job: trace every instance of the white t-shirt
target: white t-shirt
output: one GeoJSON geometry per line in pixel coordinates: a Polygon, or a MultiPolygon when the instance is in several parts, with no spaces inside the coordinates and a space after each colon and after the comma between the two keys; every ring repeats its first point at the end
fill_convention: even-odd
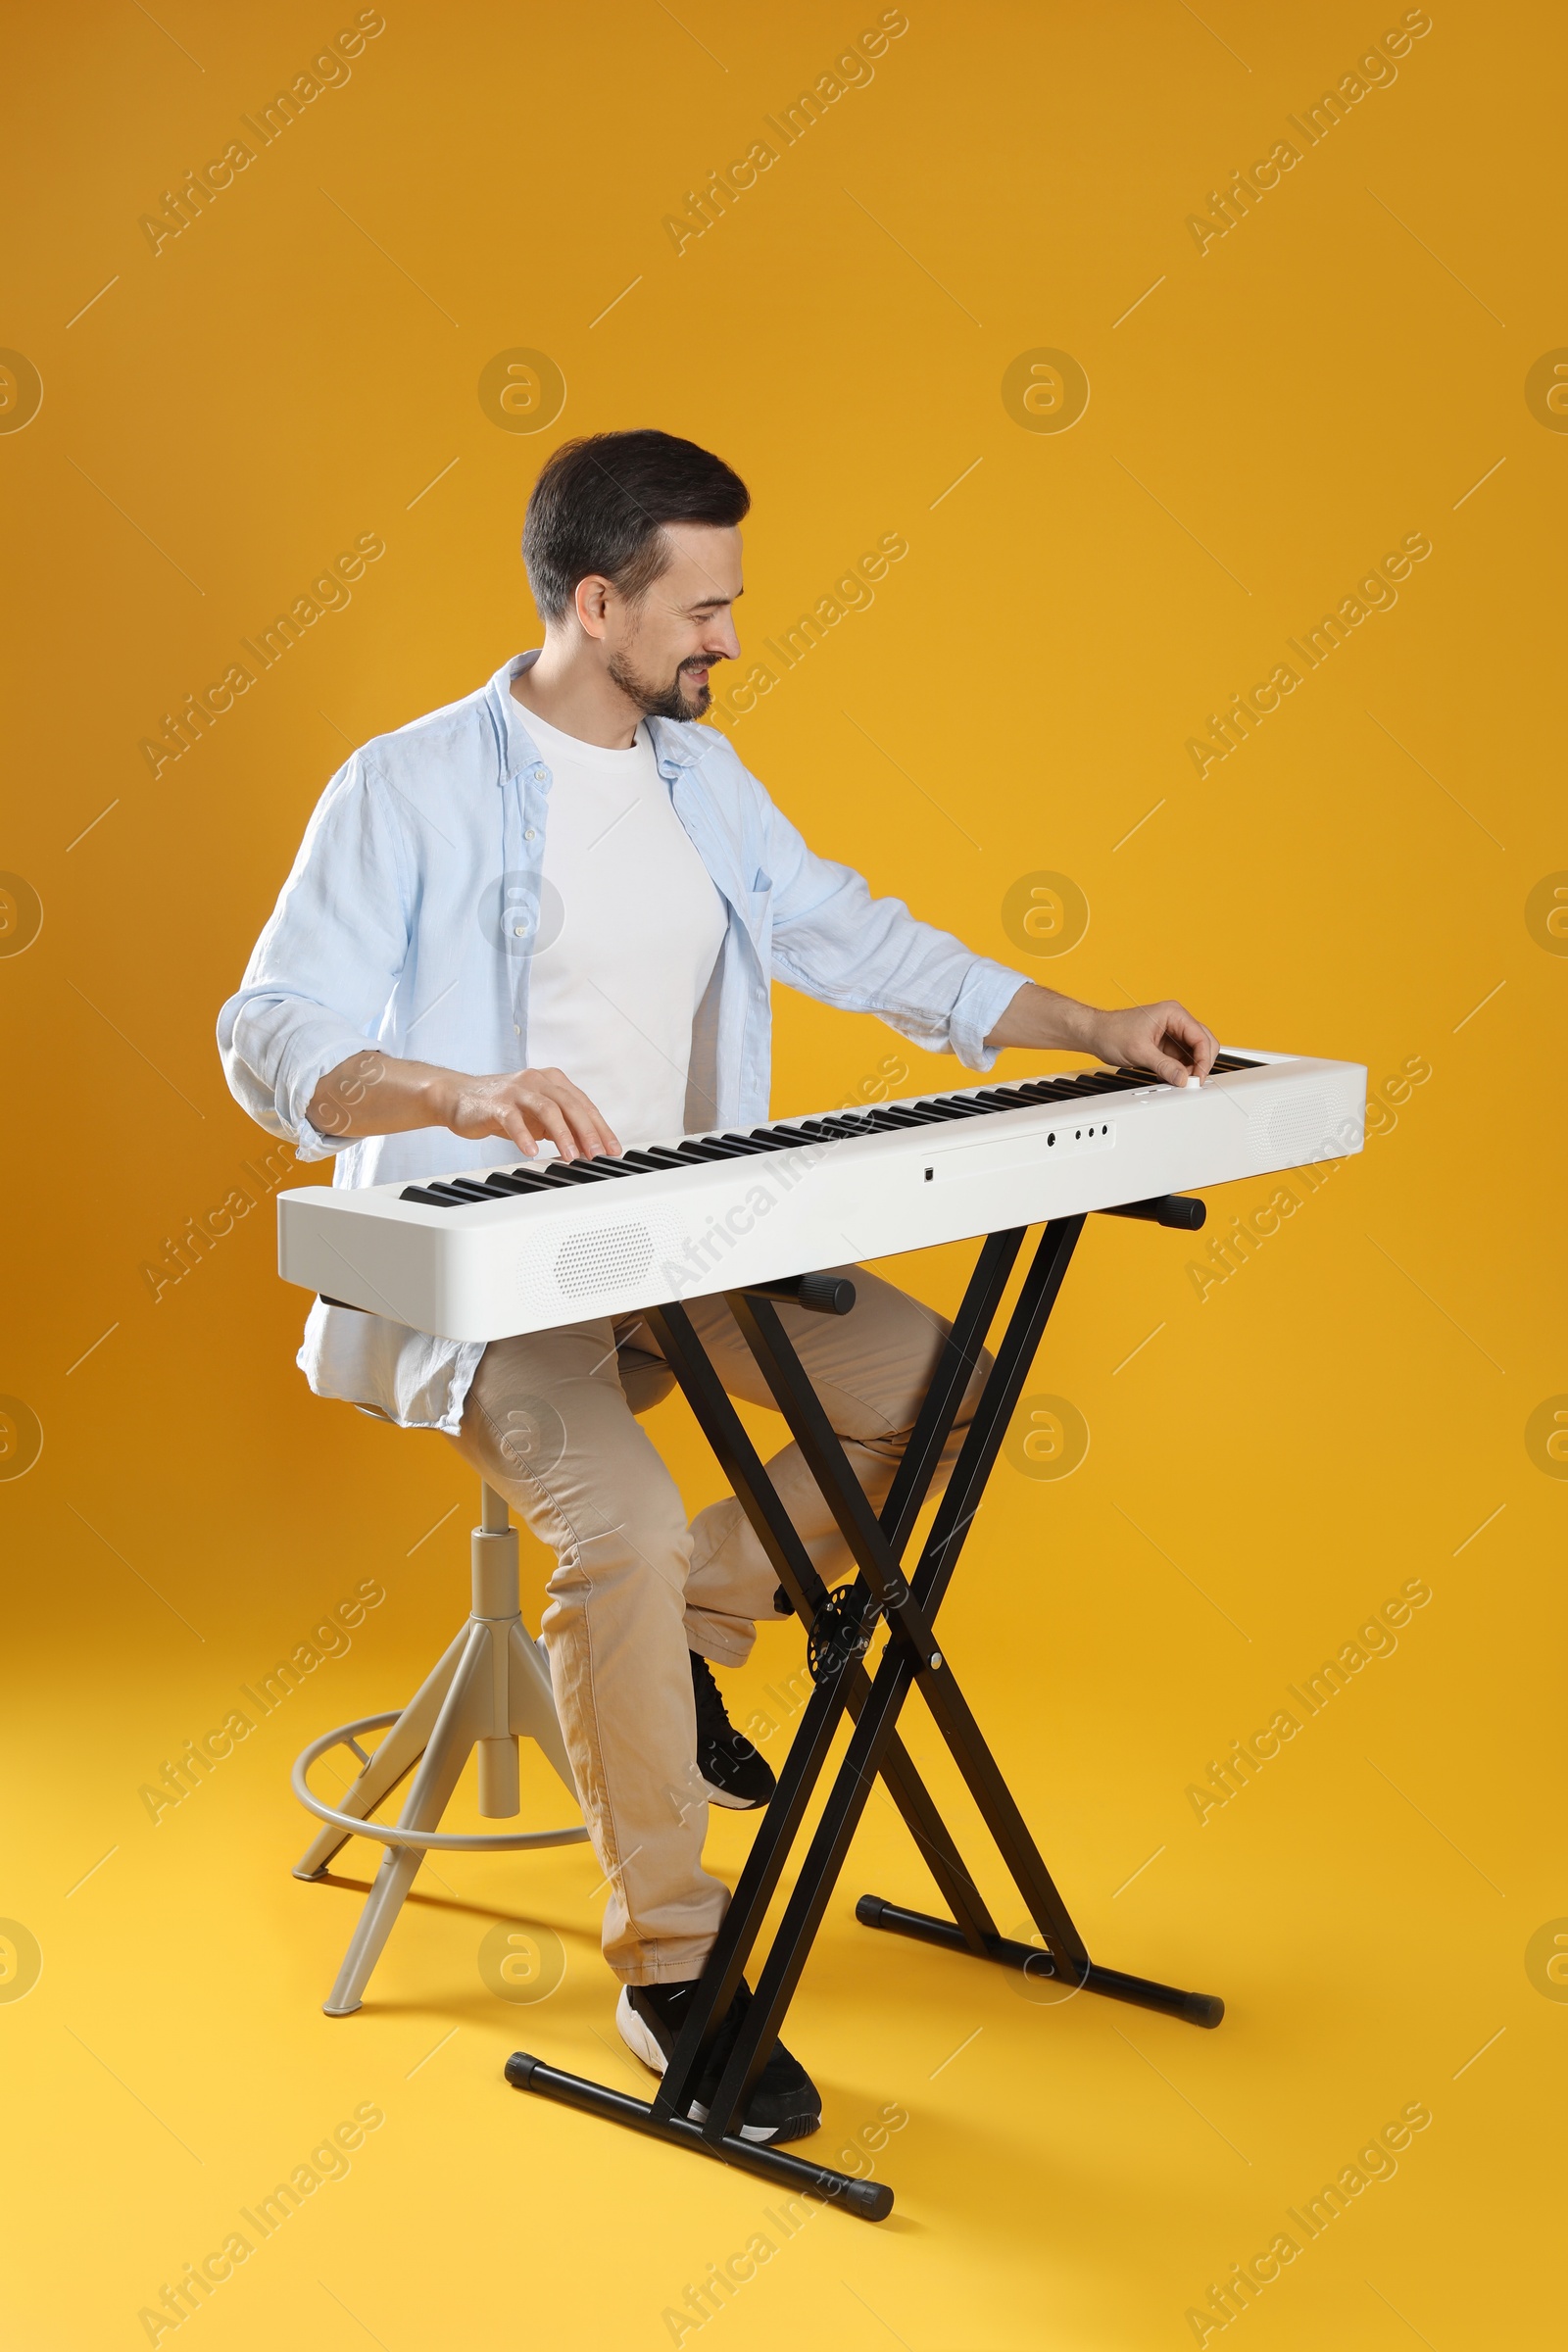
{"type": "Polygon", "coordinates": [[[674,810],[645,724],[629,750],[603,749],[562,733],[522,705],[525,724],[552,772],[539,926],[529,971],[526,1044],[529,1067],[557,1066],[597,1105],[625,1149],[682,1136],[694,1018],[716,963],[727,924],[723,903],[674,810]]]}

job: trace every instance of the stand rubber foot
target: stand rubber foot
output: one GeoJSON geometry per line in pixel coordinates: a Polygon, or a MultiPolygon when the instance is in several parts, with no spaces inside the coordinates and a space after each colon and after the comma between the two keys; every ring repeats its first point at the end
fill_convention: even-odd
{"type": "Polygon", "coordinates": [[[681,2118],[655,2119],[651,2105],[616,2090],[553,2068],[531,2054],[518,2051],[508,2059],[504,2072],[509,2084],[628,2125],[658,2138],[701,2152],[797,2191],[805,2191],[868,2221],[883,2221],[893,2210],[894,2194],[887,2183],[860,2180],[774,2148],[730,2134],[714,2141],[696,2123],[681,2118]]]}
{"type": "MultiPolygon", "coordinates": [[[[1207,2030],[1218,2027],[1225,2013],[1222,1997],[1188,1991],[1087,1962],[1074,1986],[1173,2017],[1207,2030]]],[[[861,1924],[976,1957],[956,1923],[903,1908],[868,1893],[858,1900],[855,1915],[861,1924]]],[[[1056,1979],[1072,1984],[1071,1972],[1059,1968],[1050,1953],[1037,1946],[997,1936],[987,1936],[986,1958],[1040,1980],[1056,1979]]]]}

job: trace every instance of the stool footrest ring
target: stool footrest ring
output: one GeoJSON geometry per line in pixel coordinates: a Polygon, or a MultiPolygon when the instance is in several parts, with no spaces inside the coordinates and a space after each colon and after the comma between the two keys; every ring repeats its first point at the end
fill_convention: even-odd
{"type": "Polygon", "coordinates": [[[350,1721],[320,1736],[302,1750],[291,1769],[291,1784],[298,1800],[320,1821],[351,1835],[365,1837],[398,1849],[489,1851],[549,1848],[586,1842],[589,1832],[580,1824],[553,1830],[489,1834],[468,1834],[413,1830],[354,1815],[328,1805],[310,1789],[306,1776],[311,1765],[335,1745],[354,1744],[358,1735],[384,1728],[398,1721],[402,1710],[396,1709],[350,1721]]]}

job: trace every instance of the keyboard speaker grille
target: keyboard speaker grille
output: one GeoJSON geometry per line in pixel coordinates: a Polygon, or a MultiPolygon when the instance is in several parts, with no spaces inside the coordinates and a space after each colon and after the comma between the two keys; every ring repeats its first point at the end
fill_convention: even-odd
{"type": "Polygon", "coordinates": [[[1345,1147],[1336,1145],[1332,1132],[1334,1120],[1330,1105],[1321,1097],[1311,1097],[1275,1108],[1269,1121],[1268,1136],[1271,1154],[1289,1159],[1293,1164],[1301,1164],[1325,1155],[1333,1155],[1345,1147]]]}
{"type": "Polygon", "coordinates": [[[628,1223],[580,1234],[566,1241],[556,1256],[554,1269],[557,1286],[565,1297],[580,1298],[600,1291],[612,1291],[640,1281],[651,1263],[654,1247],[652,1235],[643,1223],[628,1223]]]}

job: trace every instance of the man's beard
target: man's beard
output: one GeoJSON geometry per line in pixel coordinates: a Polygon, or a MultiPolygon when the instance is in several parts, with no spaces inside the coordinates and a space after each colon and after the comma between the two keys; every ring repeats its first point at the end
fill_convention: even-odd
{"type": "Polygon", "coordinates": [[[680,722],[699,718],[709,710],[712,696],[706,678],[693,701],[682,692],[682,675],[688,670],[711,668],[711,661],[697,657],[681,663],[667,685],[662,686],[639,674],[624,657],[611,655],[606,665],[610,678],[645,716],[657,715],[680,722]]]}

